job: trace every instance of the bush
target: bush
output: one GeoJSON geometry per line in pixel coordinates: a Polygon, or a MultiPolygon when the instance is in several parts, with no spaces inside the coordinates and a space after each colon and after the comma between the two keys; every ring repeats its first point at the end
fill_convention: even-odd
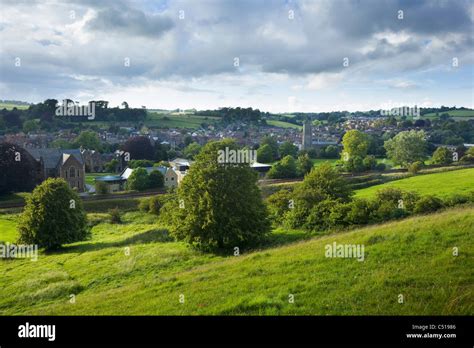
{"type": "Polygon", "coordinates": [[[163,205],[162,201],[160,196],[155,196],[151,198],[150,198],[148,203],[148,212],[157,215],[159,215],[161,209],[163,205]]]}
{"type": "Polygon", "coordinates": [[[129,190],[133,190],[142,191],[148,188],[148,174],[146,169],[142,168],[136,168],[138,169],[134,169],[127,181],[127,187],[129,190]]]}
{"type": "Polygon", "coordinates": [[[451,164],[453,161],[453,154],[451,151],[444,147],[438,147],[432,156],[432,160],[434,164],[445,165],[451,164]]]}
{"type": "Polygon", "coordinates": [[[121,224],[122,222],[120,211],[117,207],[110,210],[109,211],[110,222],[113,224],[121,224]]]}
{"type": "Polygon", "coordinates": [[[148,176],[148,188],[162,188],[164,185],[164,177],[160,171],[154,170],[148,176]]]}
{"type": "Polygon", "coordinates": [[[421,161],[417,161],[408,165],[408,171],[413,174],[415,174],[419,172],[424,166],[424,163],[421,161]]]}
{"type": "Polygon", "coordinates": [[[284,221],[285,215],[290,209],[290,206],[292,197],[292,193],[287,190],[283,189],[269,196],[266,201],[269,213],[270,219],[276,224],[282,223],[284,221]]]}
{"type": "Polygon", "coordinates": [[[55,249],[60,247],[64,244],[76,242],[86,239],[89,233],[87,225],[87,218],[82,205],[82,201],[79,197],[68,185],[63,179],[56,179],[50,178],[45,181],[34,189],[33,193],[26,199],[26,205],[20,219],[19,227],[20,239],[20,243],[31,244],[36,244],[47,249],[55,249]]]}
{"type": "Polygon", "coordinates": [[[351,225],[360,225],[369,223],[370,219],[371,212],[373,207],[369,201],[361,199],[356,199],[350,203],[346,218],[347,223],[351,225]]]}
{"type": "Polygon", "coordinates": [[[149,203],[150,199],[148,198],[144,198],[140,200],[138,207],[140,211],[147,213],[149,210],[149,203]]]}
{"type": "Polygon", "coordinates": [[[436,197],[432,196],[425,196],[418,200],[418,201],[415,206],[414,212],[418,214],[423,213],[429,213],[434,212],[444,207],[443,201],[440,199],[436,197]]]}
{"type": "Polygon", "coordinates": [[[454,194],[444,201],[444,204],[449,207],[450,207],[467,203],[470,201],[470,197],[468,195],[454,194]]]}
{"type": "Polygon", "coordinates": [[[364,166],[366,170],[370,170],[374,169],[377,165],[377,161],[374,156],[370,155],[367,155],[363,160],[363,166],[364,166]]]}

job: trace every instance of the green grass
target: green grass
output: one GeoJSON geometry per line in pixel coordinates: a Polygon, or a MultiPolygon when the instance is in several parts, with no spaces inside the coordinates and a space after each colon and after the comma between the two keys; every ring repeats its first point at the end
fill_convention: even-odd
{"type": "Polygon", "coordinates": [[[300,130],[302,129],[302,126],[294,124],[287,122],[275,120],[266,120],[267,124],[273,126],[283,128],[292,128],[300,130]]]}
{"type": "Polygon", "coordinates": [[[376,191],[382,188],[391,187],[397,188],[409,191],[414,191],[422,195],[433,195],[441,198],[445,198],[457,194],[467,193],[474,190],[474,168],[464,169],[431,174],[423,174],[389,182],[384,184],[372,186],[358,191],[356,193],[356,197],[361,198],[369,198],[375,196],[376,191]]]}
{"type": "Polygon", "coordinates": [[[18,215],[0,215],[0,242],[8,242],[13,243],[17,240],[18,236],[17,230],[16,229],[18,217],[18,215]]]}
{"type": "Polygon", "coordinates": [[[176,115],[157,113],[149,112],[147,118],[145,122],[146,126],[150,127],[165,128],[183,128],[196,129],[200,128],[202,123],[213,124],[218,122],[221,119],[217,117],[192,115],[190,114],[176,115]]]}
{"type": "Polygon", "coordinates": [[[276,230],[271,243],[273,248],[226,257],[200,253],[188,248],[182,243],[170,241],[161,227],[155,222],[156,217],[135,212],[125,214],[123,225],[112,225],[106,222],[107,214],[94,214],[89,217],[96,222],[91,240],[66,246],[63,250],[47,254],[41,253],[37,262],[20,259],[0,262],[0,315],[158,315],[240,315],[244,314],[275,315],[361,315],[366,314],[423,315],[474,314],[474,299],[472,270],[474,266],[474,207],[464,207],[426,216],[301,241],[307,235],[299,231],[276,230]],[[325,257],[325,245],[335,242],[342,244],[363,244],[365,248],[365,261],[325,257]],[[452,256],[453,247],[459,248],[459,256],[452,256]],[[288,303],[289,293],[294,295],[295,303],[288,303]],[[399,293],[406,299],[402,305],[398,303],[399,293]],[[76,296],[74,305],[69,302],[71,293],[76,296]],[[185,303],[178,302],[180,294],[185,295],[185,303]],[[125,255],[126,247],[130,248],[130,255],[125,255]],[[289,245],[274,247],[292,241],[289,245]]]}
{"type": "Polygon", "coordinates": [[[474,118],[474,110],[451,110],[453,111],[442,112],[438,112],[438,116],[434,113],[429,113],[422,116],[420,117],[423,118],[435,118],[444,113],[448,113],[451,117],[460,118],[474,118]]]}
{"type": "Polygon", "coordinates": [[[0,109],[2,109],[6,108],[7,110],[11,110],[16,107],[16,108],[20,110],[24,110],[29,108],[29,105],[21,105],[9,103],[0,103],[0,109]]]}

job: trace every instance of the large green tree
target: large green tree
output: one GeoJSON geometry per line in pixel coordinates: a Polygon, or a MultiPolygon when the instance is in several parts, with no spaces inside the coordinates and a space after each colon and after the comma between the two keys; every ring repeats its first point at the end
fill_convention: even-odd
{"type": "Polygon", "coordinates": [[[163,208],[165,219],[170,227],[171,232],[175,237],[203,250],[229,249],[259,243],[269,231],[269,222],[266,208],[262,200],[260,191],[257,185],[257,173],[246,163],[237,164],[233,163],[218,163],[219,150],[223,150],[227,147],[231,150],[239,149],[234,141],[227,139],[219,142],[211,142],[205,145],[179,186],[176,199],[170,202],[163,208]]]}
{"type": "Polygon", "coordinates": [[[395,165],[400,165],[407,168],[409,164],[419,161],[423,162],[426,156],[427,146],[426,136],[424,131],[409,130],[401,132],[391,139],[386,141],[384,144],[388,157],[392,160],[395,165]]]}
{"type": "Polygon", "coordinates": [[[298,148],[292,143],[288,141],[285,141],[280,145],[279,150],[280,155],[283,159],[286,156],[291,155],[289,156],[295,157],[297,156],[298,148]]]}
{"type": "Polygon", "coordinates": [[[148,171],[144,168],[140,167],[135,169],[134,169],[127,181],[127,187],[129,190],[133,190],[142,191],[148,188],[149,186],[148,171]]]}
{"type": "Polygon", "coordinates": [[[368,148],[369,150],[370,141],[369,137],[364,133],[360,131],[356,130],[350,130],[344,134],[342,141],[343,146],[342,159],[346,161],[353,157],[359,157],[364,158],[367,154],[368,148]]]}
{"type": "Polygon", "coordinates": [[[80,197],[69,186],[63,179],[58,179],[50,178],[35,188],[32,194],[27,198],[25,207],[20,219],[19,227],[20,237],[20,243],[31,244],[36,244],[47,249],[54,249],[59,247],[64,244],[84,240],[88,235],[87,219],[80,197]]]}
{"type": "Polygon", "coordinates": [[[453,162],[453,153],[448,149],[444,147],[438,147],[435,151],[432,156],[432,162],[435,164],[445,165],[449,164],[453,162]]]}

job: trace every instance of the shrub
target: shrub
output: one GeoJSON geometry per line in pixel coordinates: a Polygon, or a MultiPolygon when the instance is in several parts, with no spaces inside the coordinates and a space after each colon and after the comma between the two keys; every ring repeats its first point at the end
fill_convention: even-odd
{"type": "Polygon", "coordinates": [[[162,188],[164,185],[164,177],[160,171],[154,170],[148,176],[148,188],[162,188]]]}
{"type": "Polygon", "coordinates": [[[444,147],[438,147],[432,156],[432,160],[434,164],[447,165],[452,163],[453,161],[453,155],[451,151],[444,147]]]}
{"type": "Polygon", "coordinates": [[[470,197],[468,195],[454,194],[445,200],[444,203],[446,206],[450,207],[462,204],[464,204],[470,201],[470,197]]]}
{"type": "Polygon", "coordinates": [[[155,196],[151,198],[150,198],[148,204],[149,202],[148,208],[148,212],[157,215],[159,215],[161,209],[163,205],[160,196],[155,196]]]}
{"type": "Polygon", "coordinates": [[[347,213],[346,220],[348,224],[355,225],[367,224],[370,220],[370,213],[373,208],[369,201],[361,199],[356,199],[350,203],[349,208],[350,208],[347,213]]]}
{"type": "Polygon", "coordinates": [[[144,198],[140,200],[138,207],[140,211],[145,212],[145,213],[149,211],[149,203],[150,199],[148,198],[144,198]]]}
{"type": "Polygon", "coordinates": [[[419,172],[424,166],[424,163],[421,161],[417,161],[408,165],[408,171],[413,174],[415,174],[419,172]]]}
{"type": "Polygon", "coordinates": [[[285,215],[290,209],[290,201],[292,198],[292,194],[290,191],[282,189],[275,193],[269,196],[266,201],[269,213],[270,219],[276,224],[282,223],[284,221],[285,215]]]}
{"type": "Polygon", "coordinates": [[[442,200],[436,197],[432,196],[425,196],[418,200],[418,201],[415,206],[414,212],[419,214],[420,213],[429,213],[434,212],[442,208],[443,208],[444,205],[442,200]]]}
{"type": "Polygon", "coordinates": [[[127,188],[130,190],[136,190],[141,191],[145,190],[148,186],[148,174],[146,169],[142,168],[136,168],[138,169],[134,169],[127,181],[127,188]]]}
{"type": "Polygon", "coordinates": [[[375,168],[377,164],[377,161],[373,155],[367,155],[363,160],[363,166],[364,166],[366,170],[370,170],[375,168]]]}
{"type": "Polygon", "coordinates": [[[120,211],[117,207],[110,210],[109,211],[110,222],[113,224],[118,224],[122,223],[121,214],[120,215],[120,211]]]}
{"type": "Polygon", "coordinates": [[[56,179],[50,178],[45,181],[34,189],[33,193],[27,198],[25,207],[20,219],[19,227],[20,239],[20,243],[31,244],[36,244],[47,249],[54,249],[59,247],[64,244],[83,240],[87,238],[89,231],[87,225],[87,218],[82,205],[82,201],[79,197],[68,185],[63,179],[56,179]]]}

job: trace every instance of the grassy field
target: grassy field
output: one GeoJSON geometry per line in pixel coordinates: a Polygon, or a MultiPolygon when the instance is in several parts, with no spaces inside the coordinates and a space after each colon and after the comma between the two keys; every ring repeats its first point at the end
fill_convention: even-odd
{"type": "Polygon", "coordinates": [[[18,215],[14,214],[16,215],[10,214],[12,215],[0,215],[0,242],[8,242],[13,243],[17,240],[18,236],[16,228],[17,225],[18,215]]]}
{"type": "Polygon", "coordinates": [[[356,192],[356,197],[363,198],[369,198],[374,196],[377,190],[387,187],[393,187],[409,191],[415,191],[422,195],[432,195],[440,197],[448,197],[454,194],[460,194],[467,193],[474,190],[474,168],[464,169],[438,173],[419,175],[386,183],[381,185],[377,185],[362,189],[356,192]]]}
{"type": "Polygon", "coordinates": [[[422,116],[422,118],[435,118],[442,114],[444,113],[448,113],[451,117],[460,118],[474,118],[474,110],[454,110],[450,111],[444,112],[439,112],[437,116],[436,113],[429,113],[422,116]]]}
{"type": "MultiPolygon", "coordinates": [[[[182,243],[170,241],[165,232],[156,222],[156,217],[135,212],[125,214],[123,225],[112,225],[106,222],[107,214],[90,214],[90,219],[96,221],[91,240],[66,246],[63,250],[47,254],[41,253],[37,262],[19,259],[0,262],[0,276],[2,280],[0,291],[0,315],[40,314],[53,315],[146,315],[161,314],[184,315],[240,315],[244,314],[267,315],[281,314],[294,315],[357,315],[368,314],[421,315],[474,314],[474,293],[472,271],[474,264],[474,207],[463,207],[439,213],[342,233],[300,240],[306,236],[303,232],[278,230],[272,236],[272,248],[251,252],[244,252],[239,256],[219,256],[200,253],[188,248],[182,243]],[[365,257],[363,262],[347,258],[325,258],[325,246],[334,242],[341,244],[364,244],[365,257]],[[459,256],[452,256],[453,247],[459,248],[459,256]],[[399,294],[404,295],[404,304],[398,303],[399,294]],[[288,301],[290,294],[294,295],[294,304],[288,301]],[[70,295],[75,295],[75,303],[70,303],[70,295]],[[184,295],[184,303],[179,303],[180,295],[184,295]],[[277,244],[293,242],[282,247],[277,244]]],[[[2,227],[6,220],[1,218],[2,227]]]]}
{"type": "Polygon", "coordinates": [[[266,120],[267,124],[273,126],[283,128],[292,128],[300,130],[302,129],[302,126],[293,124],[288,122],[281,121],[275,120],[266,120]]]}
{"type": "Polygon", "coordinates": [[[29,105],[22,105],[7,103],[1,103],[0,101],[0,109],[2,109],[6,108],[7,110],[11,110],[16,107],[18,109],[24,110],[29,108],[29,105]]]}
{"type": "Polygon", "coordinates": [[[216,117],[208,116],[199,116],[188,114],[178,115],[180,114],[175,115],[156,113],[149,112],[145,123],[148,127],[165,128],[183,128],[196,129],[200,128],[202,123],[213,124],[219,121],[220,119],[216,117]]]}

